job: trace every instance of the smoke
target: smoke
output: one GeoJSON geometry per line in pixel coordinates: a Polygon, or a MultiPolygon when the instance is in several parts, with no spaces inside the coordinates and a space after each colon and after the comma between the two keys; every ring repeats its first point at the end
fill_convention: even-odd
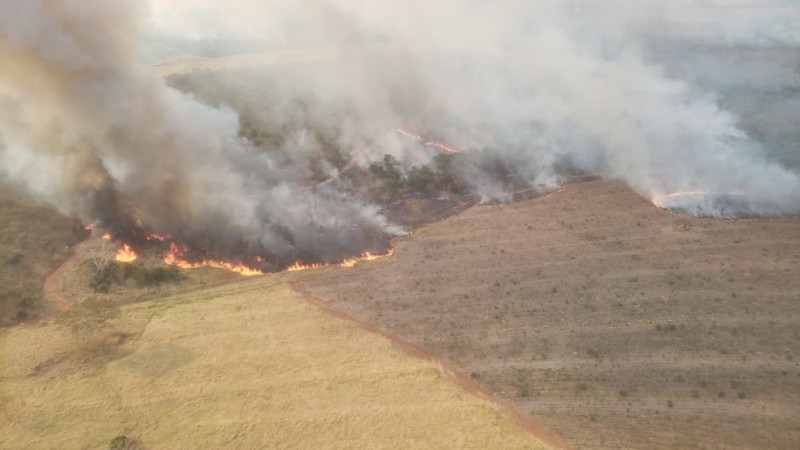
{"type": "MultiPolygon", "coordinates": [[[[313,159],[327,150],[363,165],[391,153],[407,167],[430,162],[431,152],[393,131],[399,126],[461,150],[461,170],[472,191],[485,199],[510,199],[510,184],[497,177],[498,171],[548,190],[570,172],[600,173],[623,180],[647,199],[678,191],[723,192],[747,203],[748,214],[778,215],[800,213],[800,178],[794,157],[800,136],[778,130],[779,139],[764,138],[765,123],[785,121],[785,113],[797,111],[799,91],[798,7],[786,1],[604,1],[506,0],[489,4],[470,0],[361,2],[356,0],[244,1],[153,0],[148,8],[139,0],[114,0],[89,4],[80,0],[0,0],[0,133],[3,171],[61,210],[120,231],[142,229],[168,234],[227,256],[265,254],[285,263],[298,259],[332,259],[375,244],[375,235],[396,232],[374,207],[364,202],[357,187],[342,182],[314,184],[320,173],[337,178],[335,161],[313,159]],[[214,107],[168,86],[146,62],[157,56],[180,53],[184,58],[254,50],[269,51],[257,72],[232,71],[193,79],[209,82],[191,89],[214,107]],[[765,90],[782,93],[778,106],[756,121],[748,115],[765,90]],[[259,141],[241,138],[243,126],[266,131],[259,141]],[[759,94],[737,102],[739,91],[759,94]],[[751,53],[760,64],[742,64],[751,53]]],[[[729,215],[697,197],[699,215],[729,215]]]]}
{"type": "Polygon", "coordinates": [[[238,117],[231,109],[208,107],[172,89],[151,70],[135,65],[137,33],[145,14],[139,1],[111,1],[96,5],[77,0],[37,0],[21,3],[4,1],[0,29],[2,33],[0,63],[5,68],[0,75],[0,134],[5,142],[1,165],[11,176],[64,211],[123,234],[144,228],[205,247],[211,252],[228,256],[266,253],[279,264],[289,264],[297,259],[332,259],[369,244],[363,232],[354,232],[348,224],[359,224],[361,229],[386,226],[376,209],[334,189],[303,186],[308,169],[301,165],[274,159],[240,139],[238,117]]]}

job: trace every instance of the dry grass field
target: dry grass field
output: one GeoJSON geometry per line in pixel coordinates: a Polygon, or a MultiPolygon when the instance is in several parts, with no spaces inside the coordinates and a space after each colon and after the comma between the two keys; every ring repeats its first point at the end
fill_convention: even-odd
{"type": "Polygon", "coordinates": [[[385,339],[309,305],[284,282],[292,276],[286,275],[259,278],[126,305],[97,298],[78,304],[50,324],[0,330],[0,448],[107,448],[112,439],[123,434],[146,448],[542,448],[529,434],[501,415],[495,406],[467,393],[445,376],[438,365],[411,357],[385,339]]]}
{"type": "Polygon", "coordinates": [[[582,448],[797,448],[800,432],[800,219],[720,221],[685,217],[657,209],[618,182],[602,181],[567,185],[562,193],[509,206],[475,207],[459,215],[426,227],[398,243],[394,258],[379,267],[358,266],[349,270],[329,270],[308,274],[303,285],[335,306],[402,336],[449,362],[553,431],[582,448]]]}

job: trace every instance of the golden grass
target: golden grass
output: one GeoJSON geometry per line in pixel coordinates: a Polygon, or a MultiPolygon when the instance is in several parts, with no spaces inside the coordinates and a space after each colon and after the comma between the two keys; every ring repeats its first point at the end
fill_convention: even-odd
{"type": "Polygon", "coordinates": [[[404,354],[386,340],[329,315],[301,300],[279,277],[269,277],[123,307],[107,316],[101,332],[92,336],[75,332],[76,313],[46,326],[5,330],[0,337],[0,448],[103,448],[117,435],[124,434],[137,439],[150,448],[541,448],[540,444],[505,418],[490,404],[464,392],[442,374],[436,366],[404,354]],[[107,336],[133,335],[121,345],[107,336]]]}

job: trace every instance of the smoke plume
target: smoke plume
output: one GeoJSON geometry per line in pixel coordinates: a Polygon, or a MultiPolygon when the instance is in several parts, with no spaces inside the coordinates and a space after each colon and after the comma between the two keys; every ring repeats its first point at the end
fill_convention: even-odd
{"type": "MultiPolygon", "coordinates": [[[[485,199],[509,200],[509,185],[497,177],[496,167],[543,189],[554,187],[567,173],[586,172],[622,179],[647,199],[681,191],[733,194],[751,215],[776,215],[800,213],[800,179],[796,155],[800,138],[785,116],[800,111],[798,7],[787,1],[602,1],[506,0],[490,3],[464,0],[363,2],[351,0],[235,1],[222,7],[213,1],[187,0],[113,0],[91,3],[80,0],[0,0],[0,134],[3,171],[63,211],[120,232],[141,229],[169,235],[230,257],[261,253],[282,262],[334,259],[374,244],[376,235],[398,232],[348,183],[312,183],[320,170],[333,180],[339,176],[333,161],[310,161],[327,147],[362,166],[389,153],[407,167],[430,163],[431,152],[394,131],[399,126],[461,150],[461,169],[473,192],[485,199]],[[189,59],[238,52],[268,52],[259,71],[230,71],[207,76],[208,86],[195,86],[210,105],[172,87],[150,65],[156,57],[180,55],[189,59]],[[257,142],[240,137],[243,125],[270,130],[270,138],[257,142]],[[773,105],[770,109],[753,107],[758,102],[773,105]],[[747,65],[749,55],[761,63],[747,65]]],[[[711,216],[730,215],[702,196],[684,209],[711,216]]]]}

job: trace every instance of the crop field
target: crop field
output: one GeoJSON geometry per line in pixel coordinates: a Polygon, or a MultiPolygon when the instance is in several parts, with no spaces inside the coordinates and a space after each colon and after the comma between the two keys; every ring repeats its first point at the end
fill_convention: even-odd
{"type": "Polygon", "coordinates": [[[107,448],[112,439],[142,448],[493,448],[502,443],[503,448],[544,448],[527,432],[505,417],[494,404],[467,393],[448,378],[437,364],[419,360],[396,348],[391,342],[308,304],[288,287],[286,274],[240,282],[122,306],[115,302],[97,300],[80,303],[48,324],[3,329],[0,339],[0,448],[107,448]]]}
{"type": "Polygon", "coordinates": [[[310,291],[339,308],[400,335],[454,365],[499,396],[580,448],[795,448],[800,439],[800,325],[800,219],[723,221],[685,217],[657,209],[619,182],[599,181],[566,185],[564,191],[542,198],[506,206],[480,206],[421,229],[396,244],[395,257],[385,265],[310,273],[303,283],[310,291]]]}

